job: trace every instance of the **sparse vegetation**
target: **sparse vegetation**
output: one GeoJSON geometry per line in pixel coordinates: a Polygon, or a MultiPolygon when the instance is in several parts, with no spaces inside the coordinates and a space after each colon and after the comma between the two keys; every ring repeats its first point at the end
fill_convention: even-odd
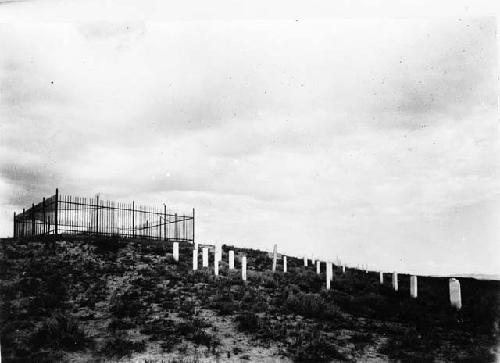
{"type": "MultiPolygon", "coordinates": [[[[407,361],[453,361],[494,362],[494,348],[498,340],[500,309],[499,300],[500,282],[462,279],[463,309],[458,312],[447,306],[447,279],[419,277],[419,299],[410,299],[408,277],[400,274],[400,292],[395,292],[387,285],[379,286],[378,275],[351,270],[344,274],[336,267],[331,292],[324,289],[324,274],[317,276],[314,267],[303,268],[302,260],[288,257],[288,274],[270,272],[271,260],[266,253],[245,248],[250,269],[248,282],[242,282],[238,271],[228,271],[226,262],[221,263],[220,278],[215,278],[210,270],[191,271],[191,246],[180,244],[181,261],[174,263],[170,254],[171,245],[161,243],[135,242],[113,239],[81,241],[77,240],[46,245],[45,241],[18,243],[4,239],[2,250],[0,297],[2,354],[5,362],[45,362],[64,361],[69,354],[91,354],[90,360],[118,359],[147,351],[152,347],[166,355],[166,361],[197,361],[200,355],[230,360],[234,358],[255,360],[250,352],[240,345],[227,345],[228,335],[221,326],[233,326],[231,335],[239,334],[279,358],[285,356],[295,361],[306,362],[367,360],[366,352],[370,351],[380,358],[407,361]]],[[[223,259],[227,260],[228,246],[223,247],[223,259]]]]}

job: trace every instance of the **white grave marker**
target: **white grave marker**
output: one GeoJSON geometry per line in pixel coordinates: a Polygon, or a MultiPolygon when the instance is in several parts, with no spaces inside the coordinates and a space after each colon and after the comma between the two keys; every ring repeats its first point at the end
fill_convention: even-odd
{"type": "Polygon", "coordinates": [[[287,271],[287,256],[283,256],[283,272],[286,273],[287,271]]]}
{"type": "Polygon", "coordinates": [[[384,284],[384,276],[383,272],[379,272],[379,276],[380,284],[384,284]]]}
{"type": "Polygon", "coordinates": [[[277,260],[277,244],[275,244],[273,250],[273,258],[272,271],[273,273],[276,272],[277,260]]]}
{"type": "Polygon", "coordinates": [[[417,277],[415,276],[410,276],[410,293],[411,297],[416,298],[417,298],[418,294],[417,279],[417,277]]]}
{"type": "Polygon", "coordinates": [[[308,265],[308,261],[307,257],[304,257],[304,266],[307,267],[308,265]]]}
{"type": "Polygon", "coordinates": [[[342,267],[342,273],[345,273],[346,272],[346,268],[344,264],[342,267]]]}
{"type": "Polygon", "coordinates": [[[208,267],[209,263],[208,262],[208,249],[207,247],[203,247],[202,252],[202,266],[204,267],[208,267]]]}
{"type": "Polygon", "coordinates": [[[215,249],[215,253],[217,257],[218,261],[222,261],[222,245],[218,244],[220,245],[216,245],[215,249]]]}
{"type": "Polygon", "coordinates": [[[392,285],[394,290],[397,291],[398,291],[398,276],[397,272],[393,272],[392,277],[392,285]]]}
{"type": "Polygon", "coordinates": [[[180,261],[179,260],[179,244],[178,242],[174,242],[173,245],[173,257],[176,262],[180,261]]]}
{"type": "Polygon", "coordinates": [[[247,261],[246,256],[243,256],[241,259],[241,264],[242,280],[245,281],[247,280],[247,275],[246,271],[247,265],[247,261]]]}
{"type": "Polygon", "coordinates": [[[217,255],[218,254],[215,254],[214,259],[214,272],[215,276],[218,276],[219,274],[219,259],[217,255]]]}
{"type": "Polygon", "coordinates": [[[316,262],[316,270],[317,274],[320,274],[320,262],[318,259],[316,262]]]}
{"type": "Polygon", "coordinates": [[[454,278],[450,278],[449,283],[449,288],[450,302],[452,306],[459,310],[462,306],[461,296],[460,281],[454,278]]]}
{"type": "Polygon", "coordinates": [[[229,253],[229,269],[234,269],[234,250],[230,250],[229,253]]]}
{"type": "Polygon", "coordinates": [[[332,277],[332,264],[331,262],[327,262],[326,277],[326,286],[327,290],[330,290],[330,285],[332,277]]]}
{"type": "Polygon", "coordinates": [[[193,261],[193,270],[197,270],[198,268],[198,251],[197,249],[193,249],[193,257],[192,255],[193,261]]]}

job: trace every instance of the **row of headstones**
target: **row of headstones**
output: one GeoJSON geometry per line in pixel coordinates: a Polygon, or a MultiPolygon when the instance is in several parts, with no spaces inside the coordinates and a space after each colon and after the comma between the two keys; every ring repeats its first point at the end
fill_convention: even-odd
{"type": "MultiPolygon", "coordinates": [[[[450,302],[451,306],[457,309],[461,309],[462,305],[460,284],[459,280],[450,277],[449,282],[449,292],[450,302]]],[[[410,295],[413,299],[418,297],[418,291],[417,276],[413,275],[410,278],[410,295]]],[[[393,271],[392,276],[392,286],[395,291],[398,291],[398,273],[393,271]]],[[[383,272],[379,272],[380,285],[384,283],[384,276],[383,272]]]]}
{"type": "MultiPolygon", "coordinates": [[[[449,281],[449,290],[450,304],[457,309],[462,309],[460,282],[456,279],[452,277],[449,281]]],[[[326,289],[331,290],[331,282],[333,279],[333,264],[330,262],[326,262],[326,289]]],[[[216,247],[214,258],[214,274],[219,276],[219,263],[222,259],[222,251],[220,247],[216,247]]],[[[418,293],[417,276],[412,275],[410,278],[410,296],[417,299],[418,293]]],[[[209,267],[208,247],[202,247],[202,267],[209,267]]],[[[246,272],[247,264],[246,256],[241,256],[241,266],[242,280],[247,281],[247,276],[246,272]]],[[[198,247],[193,248],[193,270],[198,270],[198,247]]],[[[179,261],[179,246],[178,242],[173,242],[173,257],[175,261],[179,261]]],[[[395,291],[398,291],[398,272],[392,272],[392,286],[395,291]]],[[[272,271],[276,273],[277,265],[277,245],[274,245],[272,271]]],[[[229,250],[229,269],[234,270],[234,250],[229,250]]],[[[287,256],[283,256],[283,272],[287,273],[287,256]]],[[[321,274],[321,263],[318,259],[316,262],[316,270],[317,274],[321,274]]],[[[379,271],[380,284],[384,284],[384,273],[379,271]]],[[[308,258],[304,256],[304,266],[308,267],[308,258]]],[[[342,273],[346,273],[346,266],[342,265],[342,273]]],[[[365,273],[369,272],[366,268],[365,273]]]]}
{"type": "MultiPolygon", "coordinates": [[[[449,292],[450,302],[451,306],[457,309],[461,309],[462,305],[461,298],[461,292],[459,279],[451,278],[449,280],[449,292]]],[[[413,298],[417,298],[418,292],[417,276],[413,275],[410,278],[410,296],[413,298]]],[[[330,288],[330,283],[333,278],[333,271],[331,262],[326,262],[326,287],[328,291],[330,288]]],[[[398,291],[398,273],[393,271],[392,276],[392,286],[395,291],[398,291]]],[[[318,259],[316,262],[316,271],[319,275],[321,271],[321,263],[318,259]]],[[[384,284],[384,273],[379,271],[380,284],[384,284]]],[[[307,266],[307,258],[304,258],[304,266],[307,266]]],[[[345,266],[342,266],[342,272],[345,273],[345,266]]],[[[364,272],[368,273],[367,268],[364,272]]]]}

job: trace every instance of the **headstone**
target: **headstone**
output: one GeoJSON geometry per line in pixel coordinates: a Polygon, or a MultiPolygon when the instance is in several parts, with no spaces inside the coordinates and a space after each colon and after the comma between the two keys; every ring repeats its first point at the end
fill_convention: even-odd
{"type": "Polygon", "coordinates": [[[384,276],[383,272],[379,272],[379,274],[380,284],[384,284],[384,276]]]}
{"type": "Polygon", "coordinates": [[[193,249],[193,257],[192,255],[193,261],[193,270],[197,270],[198,268],[198,251],[197,249],[193,249]]]}
{"type": "Polygon", "coordinates": [[[229,253],[229,269],[234,269],[234,250],[230,250],[229,253]]]}
{"type": "Polygon", "coordinates": [[[304,266],[307,267],[308,265],[308,261],[307,257],[304,257],[304,266]]]}
{"type": "Polygon", "coordinates": [[[392,277],[392,285],[394,290],[397,291],[398,291],[398,276],[397,272],[393,272],[392,277]]]}
{"type": "Polygon", "coordinates": [[[320,262],[318,259],[316,262],[316,270],[317,274],[320,274],[320,262]]]}
{"type": "Polygon", "coordinates": [[[202,252],[202,266],[204,267],[208,267],[209,263],[208,262],[208,249],[207,247],[203,247],[202,252]]]}
{"type": "Polygon", "coordinates": [[[277,260],[277,246],[275,243],[273,250],[273,260],[272,269],[273,273],[276,272],[277,260]]]}
{"type": "Polygon", "coordinates": [[[460,281],[454,278],[450,278],[449,283],[449,288],[450,302],[452,307],[454,307],[459,310],[462,306],[461,296],[460,281]]]}
{"type": "Polygon", "coordinates": [[[219,261],[223,260],[222,259],[222,246],[217,244],[214,247],[214,260],[215,258],[219,261]]]}
{"type": "Polygon", "coordinates": [[[327,290],[330,290],[330,286],[332,277],[332,266],[331,262],[327,262],[326,277],[326,286],[327,290]]]}
{"type": "Polygon", "coordinates": [[[217,253],[214,256],[214,272],[215,276],[218,276],[219,274],[219,259],[217,253]]]}
{"type": "Polygon", "coordinates": [[[241,259],[241,264],[242,280],[245,281],[247,280],[246,267],[247,269],[247,261],[246,256],[243,256],[241,259]]]}
{"type": "Polygon", "coordinates": [[[286,273],[287,271],[287,256],[283,256],[283,272],[286,273]]]}
{"type": "Polygon", "coordinates": [[[180,261],[179,260],[179,243],[177,242],[173,242],[173,257],[176,262],[180,261]]]}
{"type": "Polygon", "coordinates": [[[415,276],[410,276],[410,294],[412,298],[417,298],[418,293],[417,282],[417,277],[415,276]]]}
{"type": "Polygon", "coordinates": [[[346,272],[346,268],[344,264],[342,267],[342,273],[345,273],[346,272]]]}

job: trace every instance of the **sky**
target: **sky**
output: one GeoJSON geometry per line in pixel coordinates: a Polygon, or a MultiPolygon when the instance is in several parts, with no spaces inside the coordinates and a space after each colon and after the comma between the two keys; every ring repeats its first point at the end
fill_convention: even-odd
{"type": "Polygon", "coordinates": [[[276,242],[279,252],[355,264],[368,264],[369,268],[425,274],[500,273],[500,145],[498,117],[498,24],[494,17],[352,18],[320,19],[212,19],[176,20],[136,19],[0,22],[0,236],[12,236],[12,213],[53,194],[56,187],[65,194],[90,197],[98,193],[106,200],[132,201],[186,211],[196,208],[196,240],[271,250],[276,242]]]}

